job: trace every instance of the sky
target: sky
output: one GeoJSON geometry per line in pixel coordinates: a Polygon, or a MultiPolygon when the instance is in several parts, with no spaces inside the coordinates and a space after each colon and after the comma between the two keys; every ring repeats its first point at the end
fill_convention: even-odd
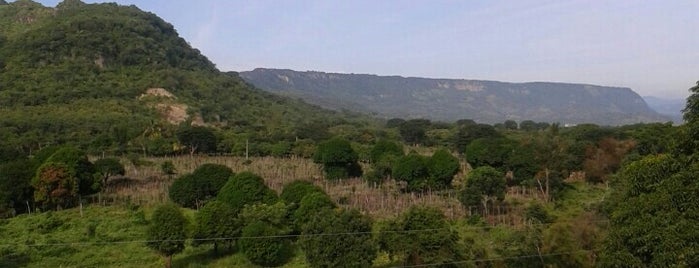
{"type": "MultiPolygon", "coordinates": [[[[530,0],[394,1],[354,0],[350,1],[276,0],[115,0],[120,4],[137,6],[143,10],[154,13],[174,25],[179,34],[224,71],[247,71],[258,67],[333,72],[442,78],[493,80],[513,82],[547,81],[630,87],[642,96],[650,95],[665,98],[685,98],[699,77],[699,0],[630,0],[538,1],[530,0]]],[[[60,0],[41,0],[45,6],[55,6],[60,0]]]]}

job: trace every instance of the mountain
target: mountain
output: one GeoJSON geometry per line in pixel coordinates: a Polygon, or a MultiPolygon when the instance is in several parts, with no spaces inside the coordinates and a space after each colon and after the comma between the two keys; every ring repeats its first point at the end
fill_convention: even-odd
{"type": "Polygon", "coordinates": [[[239,73],[242,78],[260,88],[276,93],[299,97],[309,102],[331,109],[350,109],[358,111],[374,113],[382,117],[421,118],[450,121],[467,118],[489,123],[498,123],[508,120],[529,120],[561,123],[566,124],[593,123],[605,125],[617,125],[641,122],[670,121],[668,117],[661,115],[649,108],[643,99],[631,89],[580,84],[539,82],[525,83],[512,83],[492,81],[451,79],[440,79],[360,74],[350,74],[328,73],[311,71],[303,72],[288,70],[258,68],[252,71],[239,73]]]}
{"type": "Polygon", "coordinates": [[[668,99],[651,96],[644,96],[644,100],[645,100],[649,107],[661,114],[668,116],[672,118],[674,122],[679,123],[683,123],[682,115],[682,111],[686,105],[686,99],[668,99]]]}
{"type": "Polygon", "coordinates": [[[290,132],[300,124],[339,118],[339,114],[297,100],[279,96],[257,89],[246,83],[235,73],[220,72],[215,65],[178,35],[174,27],[154,14],[142,11],[134,6],[120,6],[116,4],[86,4],[78,0],[65,0],[53,8],[28,0],[18,0],[12,3],[0,2],[0,115],[0,144],[14,147],[25,151],[56,143],[74,143],[83,147],[101,143],[106,139],[128,139],[132,143],[137,137],[171,135],[172,133],[159,133],[170,125],[189,120],[197,123],[240,132],[255,132],[260,138],[290,132]],[[128,130],[123,135],[115,133],[118,127],[128,130]]]}

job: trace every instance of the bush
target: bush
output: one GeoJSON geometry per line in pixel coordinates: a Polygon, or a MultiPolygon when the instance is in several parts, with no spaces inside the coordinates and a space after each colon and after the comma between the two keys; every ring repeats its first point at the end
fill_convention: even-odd
{"type": "Polygon", "coordinates": [[[160,168],[162,173],[169,176],[169,175],[173,175],[177,172],[173,162],[168,160],[161,163],[160,168]]]}
{"type": "Polygon", "coordinates": [[[377,255],[377,247],[371,233],[372,223],[370,218],[361,214],[356,210],[342,210],[338,211],[326,210],[314,216],[310,222],[306,225],[300,238],[300,245],[304,251],[307,262],[313,267],[371,267],[373,261],[377,255]],[[346,235],[332,235],[324,236],[321,234],[348,234],[346,235]]]}
{"type": "Polygon", "coordinates": [[[291,244],[288,238],[278,237],[268,237],[271,236],[277,236],[282,234],[281,230],[266,222],[260,221],[256,221],[245,226],[242,230],[242,234],[239,243],[241,250],[252,263],[263,266],[279,266],[284,264],[289,260],[292,255],[292,251],[291,244]]]}
{"type": "Polygon", "coordinates": [[[217,199],[230,205],[236,214],[242,210],[245,205],[257,203],[263,203],[270,204],[275,203],[278,199],[275,192],[268,188],[261,177],[250,172],[242,172],[232,177],[222,188],[217,197],[217,199]]]}

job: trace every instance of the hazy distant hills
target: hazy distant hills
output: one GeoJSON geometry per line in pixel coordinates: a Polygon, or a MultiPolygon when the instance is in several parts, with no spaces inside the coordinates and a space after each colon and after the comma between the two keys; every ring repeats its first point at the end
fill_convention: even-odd
{"type": "Polygon", "coordinates": [[[291,70],[261,69],[239,73],[242,78],[260,88],[271,92],[294,96],[324,107],[339,110],[345,109],[376,114],[381,117],[424,118],[435,120],[452,121],[460,119],[473,119],[480,122],[495,123],[510,119],[518,121],[529,120],[567,124],[592,123],[604,125],[617,125],[641,122],[671,121],[670,117],[662,115],[651,109],[641,97],[629,88],[608,87],[582,84],[554,83],[545,82],[515,83],[492,81],[449,79],[439,79],[359,74],[347,74],[316,72],[300,72],[291,70]]]}
{"type": "Polygon", "coordinates": [[[686,103],[686,99],[667,99],[650,96],[643,96],[649,107],[661,114],[669,116],[673,119],[674,122],[681,123],[682,121],[682,111],[685,107],[686,103]]]}

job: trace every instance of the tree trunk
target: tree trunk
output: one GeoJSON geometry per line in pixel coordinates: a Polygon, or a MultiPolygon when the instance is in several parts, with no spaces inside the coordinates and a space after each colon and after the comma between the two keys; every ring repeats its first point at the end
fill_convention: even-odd
{"type": "Polygon", "coordinates": [[[165,257],[165,268],[171,268],[172,260],[172,255],[169,255],[165,257]]]}

